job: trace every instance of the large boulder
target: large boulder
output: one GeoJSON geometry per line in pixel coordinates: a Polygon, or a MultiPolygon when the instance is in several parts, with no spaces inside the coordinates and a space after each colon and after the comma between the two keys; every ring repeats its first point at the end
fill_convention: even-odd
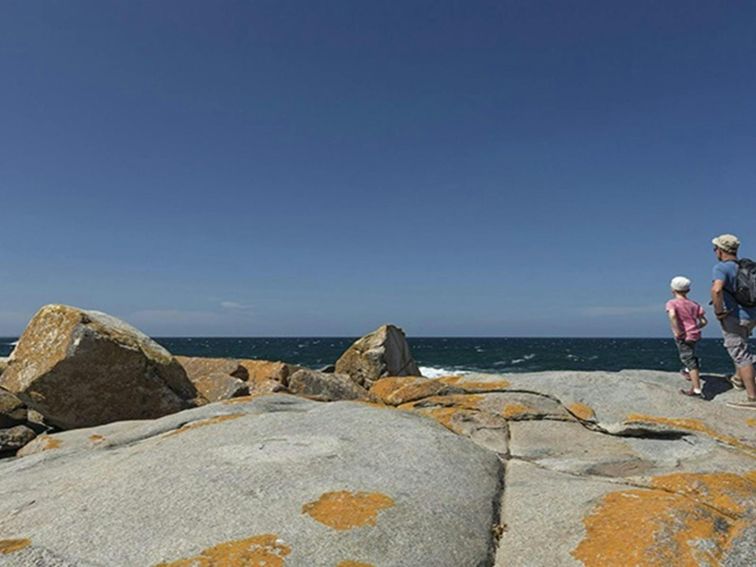
{"type": "Polygon", "coordinates": [[[0,539],[11,552],[0,555],[0,566],[162,565],[421,566],[448,567],[492,565],[495,546],[493,527],[498,517],[502,467],[497,457],[421,417],[353,402],[318,403],[286,395],[272,395],[248,401],[237,399],[204,406],[148,422],[126,422],[38,437],[39,452],[0,464],[0,539]]]}
{"type": "Polygon", "coordinates": [[[5,372],[0,377],[0,386],[15,394],[29,407],[38,411],[53,425],[65,429],[91,426],[119,420],[155,418],[187,408],[190,400],[196,397],[196,389],[187,378],[183,369],[166,350],[141,332],[122,321],[106,314],[62,305],[50,305],[43,308],[35,315],[22,335],[5,372]]]}
{"type": "Polygon", "coordinates": [[[1,376],[7,366],[9,361],[9,357],[0,357],[0,374],[1,376]]]}
{"type": "Polygon", "coordinates": [[[379,378],[390,376],[420,376],[420,371],[412,356],[403,330],[393,325],[384,325],[373,332],[359,339],[345,351],[336,363],[335,372],[348,375],[358,384],[368,388],[379,378]]]}

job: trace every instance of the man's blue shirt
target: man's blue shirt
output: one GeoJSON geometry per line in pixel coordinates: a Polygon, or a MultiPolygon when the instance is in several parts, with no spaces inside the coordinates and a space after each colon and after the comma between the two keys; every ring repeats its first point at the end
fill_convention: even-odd
{"type": "Polygon", "coordinates": [[[723,281],[725,290],[723,293],[725,308],[729,311],[737,316],[740,320],[756,320],[756,307],[748,308],[738,305],[734,297],[735,285],[738,268],[738,263],[732,260],[718,262],[713,269],[713,279],[723,281]]]}

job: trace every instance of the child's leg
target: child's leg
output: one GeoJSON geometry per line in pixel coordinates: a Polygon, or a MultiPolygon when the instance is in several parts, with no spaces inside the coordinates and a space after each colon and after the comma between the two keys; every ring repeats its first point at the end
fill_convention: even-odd
{"type": "Polygon", "coordinates": [[[695,393],[701,392],[700,369],[690,369],[691,384],[693,389],[695,393]]]}
{"type": "Polygon", "coordinates": [[[681,362],[689,371],[692,389],[694,393],[701,393],[700,368],[699,360],[695,353],[697,342],[678,341],[677,343],[681,362]]]}

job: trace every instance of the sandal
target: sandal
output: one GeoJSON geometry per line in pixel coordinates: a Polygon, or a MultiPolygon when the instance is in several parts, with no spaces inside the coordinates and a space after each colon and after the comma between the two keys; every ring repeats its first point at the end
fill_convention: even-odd
{"type": "Polygon", "coordinates": [[[735,389],[742,390],[744,389],[744,385],[741,379],[737,375],[733,375],[726,378],[735,389]]]}

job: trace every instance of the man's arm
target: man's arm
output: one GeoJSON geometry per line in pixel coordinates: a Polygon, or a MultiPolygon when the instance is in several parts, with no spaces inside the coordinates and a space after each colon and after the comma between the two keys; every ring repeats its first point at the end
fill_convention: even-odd
{"type": "Polygon", "coordinates": [[[720,320],[726,317],[728,313],[724,305],[723,295],[725,282],[716,278],[713,282],[711,290],[711,297],[715,315],[720,320]]]}

